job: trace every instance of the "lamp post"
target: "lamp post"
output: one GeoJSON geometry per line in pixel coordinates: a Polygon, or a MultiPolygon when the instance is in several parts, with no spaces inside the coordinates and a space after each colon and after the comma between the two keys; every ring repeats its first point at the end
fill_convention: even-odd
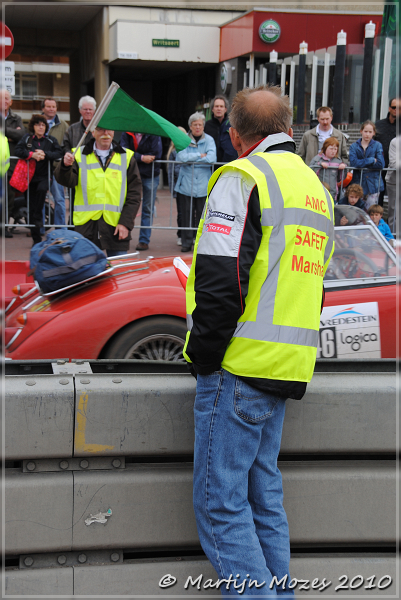
{"type": "Polygon", "coordinates": [[[364,58],[362,76],[361,103],[360,112],[360,121],[363,122],[369,118],[370,111],[371,87],[371,83],[373,59],[373,54],[375,31],[376,26],[371,20],[365,27],[364,54],[364,58]]]}
{"type": "Polygon", "coordinates": [[[251,53],[249,57],[249,88],[254,88],[255,86],[255,62],[254,53],[251,53]]]}
{"type": "Polygon", "coordinates": [[[345,71],[346,49],[346,33],[342,30],[337,35],[336,62],[335,66],[334,81],[333,104],[333,122],[337,124],[342,122],[344,89],[345,83],[345,71]]]}
{"type": "Polygon", "coordinates": [[[297,110],[296,123],[298,124],[303,123],[304,112],[305,106],[305,86],[306,64],[306,55],[308,51],[308,45],[304,40],[299,47],[299,57],[298,80],[298,87],[297,110]]]}
{"type": "Polygon", "coordinates": [[[312,66],[311,89],[310,113],[312,115],[311,119],[313,119],[315,114],[316,106],[316,89],[317,79],[318,57],[315,55],[313,55],[312,60],[312,66]]]}
{"type": "Polygon", "coordinates": [[[273,49],[270,53],[269,70],[269,83],[273,85],[276,85],[277,81],[277,65],[278,53],[274,50],[273,49]]]}

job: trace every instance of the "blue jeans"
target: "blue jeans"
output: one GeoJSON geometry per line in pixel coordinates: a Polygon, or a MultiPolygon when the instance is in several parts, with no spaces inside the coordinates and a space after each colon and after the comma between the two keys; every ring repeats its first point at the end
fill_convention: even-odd
{"type": "MultiPolygon", "coordinates": [[[[147,227],[151,225],[151,217],[155,203],[156,194],[159,182],[159,175],[152,180],[152,178],[142,178],[142,192],[143,196],[142,201],[141,224],[142,227],[147,227]]],[[[151,233],[151,229],[140,229],[139,242],[149,244],[151,233]]]]}
{"type": "Polygon", "coordinates": [[[50,191],[53,196],[54,201],[55,205],[54,210],[54,223],[57,227],[57,225],[65,225],[66,214],[65,205],[65,198],[64,187],[60,184],[53,178],[50,191]]]}
{"type": "Polygon", "coordinates": [[[259,391],[225,370],[205,376],[198,375],[195,405],[194,506],[200,542],[206,554],[216,571],[219,579],[229,579],[231,574],[237,588],[232,584],[222,584],[220,588],[222,595],[255,596],[280,596],[293,597],[294,591],[278,587],[268,588],[274,575],[279,581],[288,573],[287,585],[290,581],[289,571],[290,551],[288,524],[283,505],[282,477],[277,465],[285,410],[285,399],[259,391]],[[240,583],[247,577],[259,584],[266,583],[260,587],[246,585],[240,594],[240,583]]]}
{"type": "MultiPolygon", "coordinates": [[[[66,214],[65,209],[65,201],[64,186],[60,185],[53,177],[50,189],[54,202],[54,224],[57,228],[57,225],[65,225],[66,214]]],[[[45,220],[46,203],[43,209],[43,222],[45,220]]],[[[43,233],[44,233],[44,228],[42,229],[43,233]]]]}

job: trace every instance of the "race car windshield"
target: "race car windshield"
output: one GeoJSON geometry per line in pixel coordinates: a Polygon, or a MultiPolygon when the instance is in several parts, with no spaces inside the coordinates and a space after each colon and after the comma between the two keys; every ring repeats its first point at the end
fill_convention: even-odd
{"type": "MultiPolygon", "coordinates": [[[[362,214],[357,215],[357,219],[368,219],[368,224],[355,226],[347,225],[335,228],[335,250],[325,276],[325,281],[391,277],[396,275],[395,253],[381,234],[363,211],[358,209],[352,209],[362,214]]],[[[348,209],[354,207],[338,207],[348,209]]]]}
{"type": "Polygon", "coordinates": [[[371,220],[365,211],[359,208],[353,206],[347,205],[335,205],[334,212],[335,226],[352,226],[364,224],[370,224],[371,220]]]}

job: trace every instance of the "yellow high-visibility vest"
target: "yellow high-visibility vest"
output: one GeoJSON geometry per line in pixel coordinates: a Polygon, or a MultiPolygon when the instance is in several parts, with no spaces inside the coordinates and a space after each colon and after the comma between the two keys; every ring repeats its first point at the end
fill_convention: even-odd
{"type": "Polygon", "coordinates": [[[187,284],[187,319],[188,331],[184,354],[185,358],[191,362],[185,351],[191,334],[192,316],[196,306],[195,283],[195,270],[197,246],[201,235],[219,235],[215,233],[209,234],[204,226],[209,195],[218,178],[230,170],[240,176],[251,178],[257,185],[260,203],[262,234],[261,244],[249,274],[249,287],[245,302],[245,308],[223,358],[222,367],[233,374],[246,377],[288,381],[308,382],[312,378],[316,357],[324,274],[334,250],[334,203],[329,193],[320,182],[313,171],[307,167],[299,156],[286,152],[260,152],[232,162],[218,169],[210,179],[205,209],[199,226],[193,261],[187,284]]]}
{"type": "Polygon", "coordinates": [[[7,139],[1,131],[0,134],[0,175],[3,176],[7,171],[10,165],[10,157],[9,144],[7,139]]]}
{"type": "Polygon", "coordinates": [[[82,225],[91,220],[97,220],[102,216],[108,225],[117,226],[127,193],[127,170],[134,152],[127,150],[122,154],[115,152],[105,172],[93,152],[88,155],[83,155],[80,147],[74,156],[79,166],[79,176],[76,188],[74,203],[73,220],[74,225],[82,225]]]}

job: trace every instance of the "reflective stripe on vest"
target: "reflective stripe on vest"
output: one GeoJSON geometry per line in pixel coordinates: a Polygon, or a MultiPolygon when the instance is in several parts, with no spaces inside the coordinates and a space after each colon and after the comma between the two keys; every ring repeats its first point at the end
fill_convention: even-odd
{"type": "MultiPolygon", "coordinates": [[[[77,187],[77,193],[74,204],[74,211],[78,218],[78,213],[93,213],[93,216],[89,215],[83,222],[90,220],[90,218],[99,218],[102,214],[106,222],[114,226],[118,224],[118,220],[124,205],[127,189],[127,165],[133,153],[128,150],[123,154],[115,153],[105,171],[92,153],[88,155],[83,155],[79,149],[77,153],[76,158],[79,168],[80,180],[77,187]],[[116,171],[121,172],[121,183],[119,187],[118,204],[114,203],[106,202],[106,193],[95,194],[95,197],[105,197],[105,202],[90,202],[91,189],[88,197],[88,181],[90,178],[90,174],[98,170],[103,171],[105,179],[111,180],[111,172],[116,171]],[[121,165],[113,161],[117,160],[121,161],[121,165]],[[81,197],[83,204],[80,203],[81,197]]],[[[77,220],[81,221],[82,218],[77,220]]]]}
{"type": "MultiPolygon", "coordinates": [[[[269,267],[265,281],[261,289],[256,321],[239,322],[235,331],[233,337],[244,337],[249,339],[307,346],[317,347],[318,339],[318,330],[284,325],[275,325],[273,321],[275,304],[271,302],[263,302],[264,297],[270,297],[273,301],[276,295],[280,266],[280,260],[286,246],[285,231],[284,227],[290,225],[310,227],[329,236],[333,220],[333,208],[330,200],[328,200],[331,221],[324,215],[302,208],[293,207],[285,208],[283,196],[276,177],[270,165],[262,156],[254,155],[248,160],[264,174],[268,188],[270,197],[275,197],[274,205],[262,211],[262,226],[273,226],[275,222],[275,216],[283,212],[284,218],[281,222],[280,227],[276,227],[275,244],[269,244],[269,267]]],[[[326,244],[325,256],[329,257],[333,243],[332,238],[329,250],[326,244]]]]}
{"type": "MultiPolygon", "coordinates": [[[[223,358],[222,367],[234,374],[249,377],[294,381],[309,381],[312,375],[316,357],[323,276],[334,248],[334,217],[333,202],[330,195],[312,171],[307,168],[299,157],[291,153],[267,152],[234,161],[215,172],[209,183],[209,195],[220,177],[230,177],[226,173],[231,169],[243,172],[245,179],[250,177],[257,185],[261,212],[262,240],[255,260],[250,272],[248,294],[245,300],[245,308],[223,358]],[[299,176],[299,186],[294,184],[299,176]],[[286,170],[291,170],[291,178],[286,170]]],[[[187,285],[187,306],[190,313],[195,309],[196,299],[194,275],[197,249],[201,234],[209,235],[206,247],[202,245],[202,254],[234,257],[230,235],[219,238],[222,234],[214,233],[212,239],[204,222],[207,217],[208,196],[198,233],[194,259],[187,285]]],[[[218,191],[219,197],[225,197],[225,209],[228,213],[234,204],[228,193],[234,187],[227,186],[227,196],[224,195],[224,180],[218,191]]],[[[192,328],[192,313],[187,317],[188,339],[192,328]]]]}

